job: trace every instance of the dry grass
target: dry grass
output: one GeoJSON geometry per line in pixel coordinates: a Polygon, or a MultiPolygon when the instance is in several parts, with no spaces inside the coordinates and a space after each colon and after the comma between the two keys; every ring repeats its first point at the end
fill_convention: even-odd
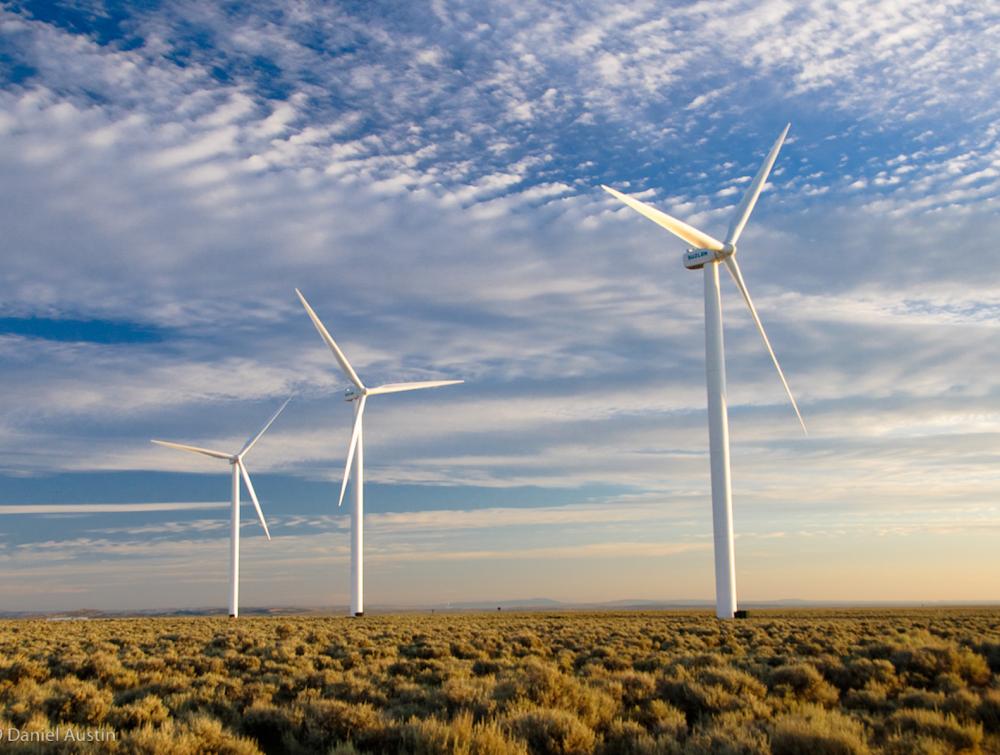
{"type": "Polygon", "coordinates": [[[22,731],[115,729],[119,737],[113,742],[41,745],[0,742],[3,751],[163,753],[603,753],[810,753],[823,754],[1000,752],[1000,609],[760,613],[745,621],[721,623],[705,615],[668,613],[557,613],[369,616],[361,620],[335,618],[98,620],[51,623],[40,621],[0,622],[0,729],[22,731]]]}

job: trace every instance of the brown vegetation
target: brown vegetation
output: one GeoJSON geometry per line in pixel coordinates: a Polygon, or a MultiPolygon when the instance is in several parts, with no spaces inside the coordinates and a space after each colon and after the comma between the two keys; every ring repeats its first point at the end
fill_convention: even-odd
{"type": "Polygon", "coordinates": [[[115,741],[44,744],[0,741],[2,750],[146,753],[607,753],[748,753],[858,755],[865,753],[1000,753],[1000,609],[923,611],[758,613],[748,620],[725,623],[694,613],[410,615],[345,618],[158,619],[0,622],[0,729],[21,732],[115,730],[115,741]]]}

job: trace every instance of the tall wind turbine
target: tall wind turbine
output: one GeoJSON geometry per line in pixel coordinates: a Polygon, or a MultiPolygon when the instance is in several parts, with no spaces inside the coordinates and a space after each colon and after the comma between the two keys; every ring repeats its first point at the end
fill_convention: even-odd
{"type": "Polygon", "coordinates": [[[354,403],[354,422],[346,460],[338,506],[342,505],[353,462],[354,468],[354,497],[351,522],[351,593],[350,616],[363,616],[363,439],[362,424],[367,398],[376,395],[431,388],[463,383],[463,380],[445,380],[403,383],[392,383],[370,388],[365,386],[341,350],[300,291],[295,289],[296,293],[320,335],[331,350],[340,367],[353,386],[345,390],[345,401],[354,403]]]}
{"type": "Polygon", "coordinates": [[[240,477],[242,477],[255,508],[258,519],[268,539],[271,537],[247,469],[243,459],[289,403],[289,397],[258,433],[247,441],[239,452],[232,454],[179,443],[157,440],[150,441],[158,445],[204,455],[228,461],[232,468],[232,483],[230,547],[230,583],[229,616],[235,619],[238,615],[240,518],[240,477]]]}
{"type": "Polygon", "coordinates": [[[723,242],[643,202],[603,185],[603,189],[630,207],[694,247],[685,252],[683,260],[688,269],[704,269],[704,298],[706,329],[706,367],[711,470],[717,617],[734,618],[737,607],[735,577],[730,462],[722,315],[719,282],[719,263],[725,264],[746,303],[804,432],[805,424],[749,294],[736,259],[737,242],[758,199],[790,127],[789,123],[777,139],[738,206],[723,242]]]}

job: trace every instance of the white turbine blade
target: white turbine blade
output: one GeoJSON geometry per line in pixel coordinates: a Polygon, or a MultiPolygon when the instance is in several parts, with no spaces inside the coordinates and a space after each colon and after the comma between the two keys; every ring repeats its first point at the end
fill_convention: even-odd
{"type": "Polygon", "coordinates": [[[260,505],[250,479],[248,471],[241,460],[237,460],[237,464],[244,482],[254,505],[258,518],[268,540],[272,540],[260,505]]]}
{"type": "Polygon", "coordinates": [[[772,147],[756,176],[744,195],[737,209],[726,237],[726,243],[735,245],[745,226],[779,153],[790,127],[790,122],[784,129],[772,147]]]}
{"type": "Polygon", "coordinates": [[[601,188],[644,216],[656,223],[684,241],[698,248],[719,251],[725,250],[724,244],[711,236],[651,206],[602,184],[601,188]]]}
{"type": "Polygon", "coordinates": [[[368,390],[368,395],[384,394],[398,392],[440,387],[444,386],[464,383],[464,380],[440,380],[438,381],[433,381],[402,383],[394,383],[382,385],[368,390]]]}
{"type": "Polygon", "coordinates": [[[364,390],[365,387],[344,354],[325,327],[300,291],[296,288],[295,290],[302,303],[318,332],[329,347],[346,375],[359,389],[364,390]]]}
{"type": "Polygon", "coordinates": [[[212,450],[194,446],[159,440],[151,440],[152,443],[162,446],[205,455],[216,458],[228,460],[232,459],[232,454],[212,450]]]}
{"type": "Polygon", "coordinates": [[[778,361],[747,289],[735,256],[731,255],[725,258],[725,262],[735,282],[747,304],[753,319],[768,351],[789,399],[802,427],[804,434],[808,433],[795,399],[778,361]]]}
{"type": "Polygon", "coordinates": [[[289,397],[263,427],[259,432],[248,441],[237,455],[240,459],[247,454],[260,438],[269,428],[281,413],[291,400],[292,397],[289,397]]]}
{"type": "Polygon", "coordinates": [[[367,396],[361,396],[359,400],[360,404],[356,415],[346,461],[344,475],[338,503],[338,507],[342,505],[350,473],[351,467],[355,454],[362,425],[362,419],[365,407],[366,400],[367,396]]]}

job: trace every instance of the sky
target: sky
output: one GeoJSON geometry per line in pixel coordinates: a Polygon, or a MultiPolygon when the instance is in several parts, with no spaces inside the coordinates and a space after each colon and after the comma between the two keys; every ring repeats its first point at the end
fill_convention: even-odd
{"type": "Polygon", "coordinates": [[[249,505],[243,507],[241,605],[345,608],[349,595],[349,510],[335,505],[353,413],[341,397],[348,384],[293,294],[300,287],[366,383],[464,378],[461,386],[372,398],[365,416],[367,608],[542,598],[573,602],[713,599],[702,280],[682,266],[683,244],[599,190],[609,183],[719,237],[761,160],[787,121],[792,130],[740,243],[740,266],[810,432],[804,437],[745,306],[728,277],[722,280],[731,428],[737,579],[740,600],[1000,601],[1000,255],[993,240],[1000,235],[1000,8],[977,2],[568,2],[102,2],[0,2],[0,611],[224,607],[227,599],[229,470],[224,462],[153,446],[152,437],[235,451],[292,393],[296,398],[246,459],[274,539],[266,541],[249,505]]]}

